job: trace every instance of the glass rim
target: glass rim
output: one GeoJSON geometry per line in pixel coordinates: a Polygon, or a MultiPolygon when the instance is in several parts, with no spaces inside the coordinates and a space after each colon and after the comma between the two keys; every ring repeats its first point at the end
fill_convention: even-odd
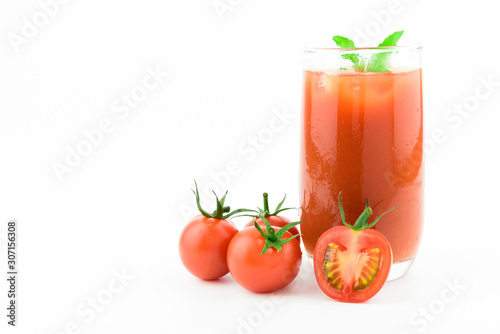
{"type": "Polygon", "coordinates": [[[350,48],[328,47],[313,47],[307,46],[303,48],[303,53],[329,52],[346,52],[350,51],[369,50],[407,50],[411,51],[416,50],[421,50],[423,45],[417,44],[413,45],[394,46],[370,47],[358,47],[350,48]]]}

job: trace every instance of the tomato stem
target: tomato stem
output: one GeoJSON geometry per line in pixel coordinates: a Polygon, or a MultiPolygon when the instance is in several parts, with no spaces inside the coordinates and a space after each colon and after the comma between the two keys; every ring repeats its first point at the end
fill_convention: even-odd
{"type": "Polygon", "coordinates": [[[371,224],[367,225],[367,228],[370,228],[375,225],[382,216],[391,211],[400,207],[398,206],[393,208],[389,210],[388,210],[383,213],[372,222],[371,224]]]}
{"type": "Polygon", "coordinates": [[[268,193],[263,193],[263,195],[264,209],[263,209],[265,217],[266,217],[270,216],[268,200],[268,193]]]}
{"type": "Polygon", "coordinates": [[[196,180],[194,180],[195,184],[195,190],[192,190],[195,195],[198,209],[202,215],[208,218],[227,219],[237,213],[244,212],[254,212],[254,210],[244,209],[238,209],[231,212],[230,210],[230,206],[224,206],[225,200],[228,192],[226,191],[224,195],[220,200],[215,192],[213,192],[216,198],[216,210],[211,214],[206,211],[201,207],[199,191],[197,185],[196,180]]]}
{"type": "Polygon", "coordinates": [[[342,192],[343,191],[339,192],[338,200],[339,208],[341,219],[344,225],[351,228],[353,227],[346,222],[344,210],[341,201],[341,196],[342,192]]]}
{"type": "MultiPolygon", "coordinates": [[[[231,212],[230,211],[230,207],[228,206],[224,206],[223,209],[223,213],[231,212]]],[[[217,213],[217,210],[215,210],[212,214],[214,217],[217,213]]]]}
{"type": "Polygon", "coordinates": [[[263,231],[261,227],[257,224],[257,220],[254,221],[254,225],[264,239],[265,243],[262,252],[259,254],[262,255],[271,247],[275,248],[278,252],[282,250],[282,246],[302,234],[295,235],[290,238],[286,239],[282,239],[283,235],[290,229],[304,221],[295,222],[288,224],[276,231],[274,229],[266,218],[262,213],[259,218],[264,222],[266,228],[266,232],[263,231]]]}
{"type": "Polygon", "coordinates": [[[341,196],[342,192],[339,192],[338,200],[339,208],[341,219],[344,225],[350,228],[355,231],[359,231],[373,227],[379,220],[382,216],[391,211],[400,207],[398,206],[384,212],[378,217],[370,224],[368,224],[369,217],[373,212],[372,208],[369,205],[368,199],[367,198],[365,209],[361,214],[356,221],[354,225],[351,225],[346,222],[345,215],[341,200],[341,196]]]}
{"type": "Polygon", "coordinates": [[[275,230],[271,227],[268,231],[268,240],[272,241],[273,242],[277,240],[276,233],[275,235],[275,230]]]}
{"type": "Polygon", "coordinates": [[[242,214],[235,217],[239,217],[246,216],[251,217],[258,218],[262,216],[266,217],[275,216],[279,214],[281,212],[287,210],[295,209],[299,210],[296,207],[282,208],[282,206],[286,198],[286,194],[285,193],[284,197],[280,203],[279,203],[274,212],[270,212],[269,205],[268,197],[268,193],[263,193],[263,201],[264,205],[262,209],[258,207],[257,210],[248,210],[252,212],[252,214],[242,214]]]}
{"type": "Polygon", "coordinates": [[[268,193],[263,193],[263,201],[264,205],[263,209],[262,209],[258,207],[257,210],[249,210],[253,212],[253,214],[245,214],[239,215],[236,217],[246,216],[251,217],[258,218],[262,216],[266,217],[275,216],[279,214],[280,212],[293,209],[297,209],[298,210],[300,208],[292,207],[286,208],[282,208],[282,206],[286,198],[286,194],[285,193],[284,197],[280,203],[279,203],[274,212],[270,212],[268,198],[268,193]]]}
{"type": "Polygon", "coordinates": [[[354,225],[354,228],[359,230],[361,227],[365,225],[369,217],[372,213],[373,212],[371,208],[370,207],[366,207],[368,208],[365,208],[361,215],[359,216],[354,225]]]}

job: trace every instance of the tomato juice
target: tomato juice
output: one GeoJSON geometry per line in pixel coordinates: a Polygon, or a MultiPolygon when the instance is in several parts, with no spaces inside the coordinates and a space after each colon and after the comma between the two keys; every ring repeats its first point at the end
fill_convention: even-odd
{"type": "Polygon", "coordinates": [[[421,69],[417,69],[375,73],[367,72],[341,71],[331,72],[306,70],[304,74],[304,95],[301,164],[301,220],[306,221],[300,225],[302,237],[307,253],[312,256],[317,241],[322,233],[333,226],[342,225],[337,199],[340,191],[347,222],[353,224],[365,207],[367,199],[373,210],[373,218],[394,207],[400,207],[385,215],[373,228],[384,234],[392,247],[394,263],[412,260],[416,254],[421,236],[423,219],[423,133],[421,69]]]}

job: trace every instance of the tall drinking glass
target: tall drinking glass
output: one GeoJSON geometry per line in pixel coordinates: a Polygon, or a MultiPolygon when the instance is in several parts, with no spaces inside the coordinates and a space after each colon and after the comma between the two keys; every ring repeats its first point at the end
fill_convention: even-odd
{"type": "Polygon", "coordinates": [[[342,225],[337,199],[340,191],[347,222],[354,223],[364,208],[368,198],[375,217],[394,207],[400,207],[384,216],[373,228],[384,234],[391,246],[393,253],[393,261],[389,281],[403,276],[414,261],[421,237],[423,220],[423,131],[421,47],[358,48],[354,49],[324,48],[309,48],[305,50],[301,167],[301,220],[306,221],[300,225],[303,241],[308,255],[312,257],[316,243],[322,233],[333,226],[342,225]],[[385,66],[384,71],[371,72],[369,63],[378,60],[385,66]],[[353,56],[358,58],[363,66],[353,67],[353,56]]]}

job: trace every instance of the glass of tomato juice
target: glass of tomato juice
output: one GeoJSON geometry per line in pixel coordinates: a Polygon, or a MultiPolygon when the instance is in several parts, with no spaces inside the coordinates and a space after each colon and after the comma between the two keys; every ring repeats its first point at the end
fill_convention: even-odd
{"type": "Polygon", "coordinates": [[[321,234],[333,226],[342,225],[338,204],[338,195],[342,190],[342,202],[347,222],[353,224],[365,207],[367,199],[374,212],[371,219],[394,207],[400,207],[385,215],[373,228],[384,234],[391,246],[393,253],[393,263],[388,280],[398,279],[407,272],[414,260],[421,237],[423,220],[423,121],[422,96],[421,47],[401,46],[397,47],[355,48],[351,49],[333,48],[306,48],[304,56],[304,86],[300,182],[301,218],[304,222],[300,226],[303,242],[308,255],[312,257],[316,243],[321,234]],[[386,65],[383,71],[370,71],[367,64],[375,58],[386,65]],[[352,57],[358,57],[365,66],[353,67],[352,57]]]}

